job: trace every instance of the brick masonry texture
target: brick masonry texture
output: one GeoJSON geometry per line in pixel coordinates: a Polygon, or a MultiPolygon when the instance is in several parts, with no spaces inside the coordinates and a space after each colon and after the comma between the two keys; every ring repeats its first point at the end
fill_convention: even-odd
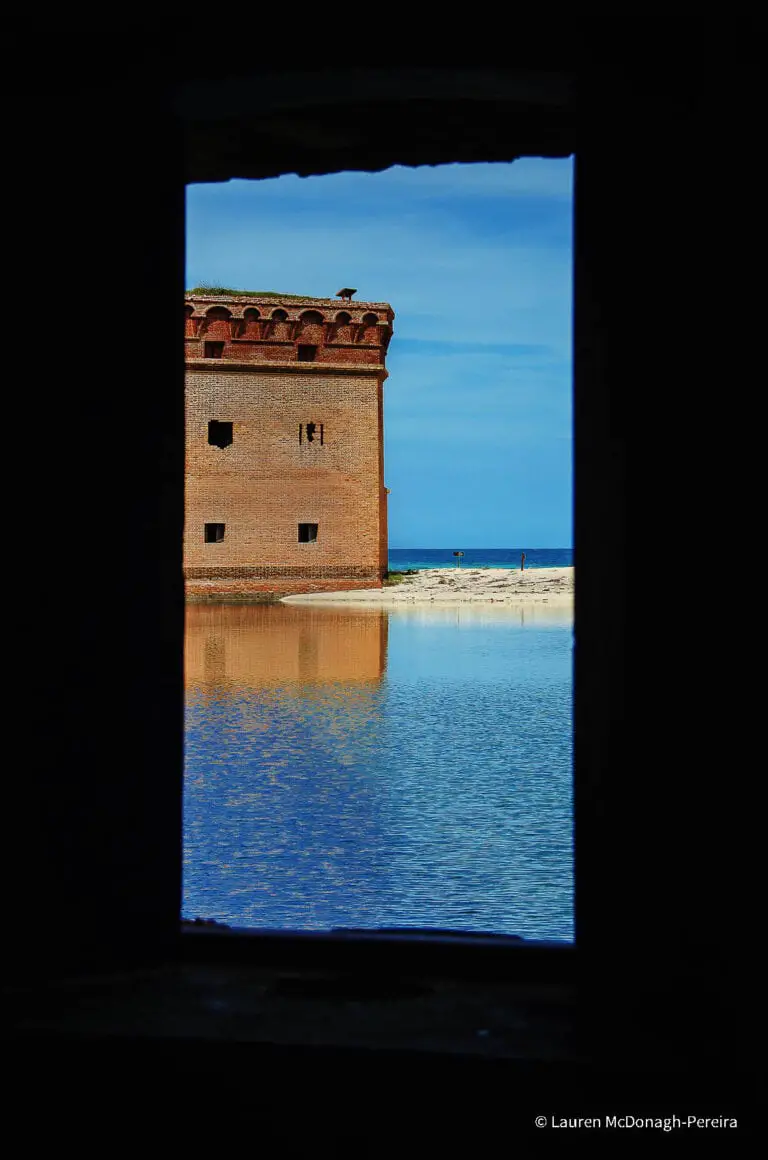
{"type": "Polygon", "coordinates": [[[226,601],[247,603],[251,599],[259,602],[271,597],[279,598],[286,595],[345,590],[367,589],[381,587],[380,580],[352,580],[345,578],[341,580],[286,580],[278,577],[270,581],[234,580],[221,579],[205,580],[190,580],[186,582],[186,598],[189,603],[204,603],[226,601]]]}
{"type": "Polygon", "coordinates": [[[191,296],[187,298],[185,575],[188,600],[208,600],[216,593],[244,600],[250,594],[304,592],[379,586],[387,565],[386,495],[383,476],[383,388],[386,350],[392,331],[393,312],[387,304],[332,301],[191,296]],[[232,444],[223,448],[208,443],[210,421],[232,423],[232,444]],[[299,524],[317,524],[317,541],[299,543],[299,524]],[[224,524],[224,539],[205,543],[205,524],[224,524]],[[203,358],[204,342],[224,343],[215,357],[203,358]],[[311,346],[312,361],[299,361],[299,346],[311,346]],[[313,439],[308,438],[307,424],[315,424],[313,439]]]}

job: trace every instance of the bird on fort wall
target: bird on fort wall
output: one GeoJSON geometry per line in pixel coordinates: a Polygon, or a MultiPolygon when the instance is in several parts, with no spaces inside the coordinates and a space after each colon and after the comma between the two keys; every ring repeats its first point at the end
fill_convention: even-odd
{"type": "Polygon", "coordinates": [[[344,300],[350,301],[352,297],[358,290],[351,288],[343,288],[337,292],[336,296],[344,300]]]}

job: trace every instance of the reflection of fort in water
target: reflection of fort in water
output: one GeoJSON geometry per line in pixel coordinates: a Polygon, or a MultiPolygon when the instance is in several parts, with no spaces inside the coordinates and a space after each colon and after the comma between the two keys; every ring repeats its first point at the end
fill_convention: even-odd
{"type": "Polygon", "coordinates": [[[379,683],[385,671],[388,617],[383,611],[302,608],[288,605],[188,605],[186,609],[185,672],[187,687],[234,686],[245,688],[261,688],[289,683],[379,683]]]}

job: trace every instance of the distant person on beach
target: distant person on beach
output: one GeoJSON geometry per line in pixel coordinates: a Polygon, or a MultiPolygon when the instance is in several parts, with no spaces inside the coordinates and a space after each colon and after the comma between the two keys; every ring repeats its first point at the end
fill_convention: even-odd
{"type": "Polygon", "coordinates": [[[521,571],[523,571],[525,567],[526,554],[523,552],[521,555],[521,571]]]}

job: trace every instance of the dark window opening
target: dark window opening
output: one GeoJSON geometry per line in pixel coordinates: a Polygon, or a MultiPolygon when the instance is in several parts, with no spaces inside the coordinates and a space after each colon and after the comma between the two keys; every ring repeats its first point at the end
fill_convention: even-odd
{"type": "Polygon", "coordinates": [[[317,350],[317,346],[313,345],[306,345],[300,344],[298,347],[298,361],[315,361],[317,350]]]}
{"type": "Polygon", "coordinates": [[[307,442],[313,442],[317,440],[319,431],[319,441],[321,446],[324,445],[324,425],[312,422],[308,422],[306,425],[300,424],[299,429],[299,443],[302,444],[305,434],[307,442]]]}
{"type": "Polygon", "coordinates": [[[214,543],[223,542],[225,533],[225,523],[206,523],[204,526],[204,541],[207,543],[214,543]]]}
{"type": "Polygon", "coordinates": [[[224,449],[233,443],[233,423],[228,421],[221,421],[211,420],[208,424],[208,444],[224,449]]]}
{"type": "Polygon", "coordinates": [[[307,543],[316,542],[318,533],[318,524],[314,523],[300,523],[298,526],[298,543],[307,543]]]}
{"type": "Polygon", "coordinates": [[[224,347],[224,341],[206,341],[204,344],[204,358],[222,358],[224,347]]]}

